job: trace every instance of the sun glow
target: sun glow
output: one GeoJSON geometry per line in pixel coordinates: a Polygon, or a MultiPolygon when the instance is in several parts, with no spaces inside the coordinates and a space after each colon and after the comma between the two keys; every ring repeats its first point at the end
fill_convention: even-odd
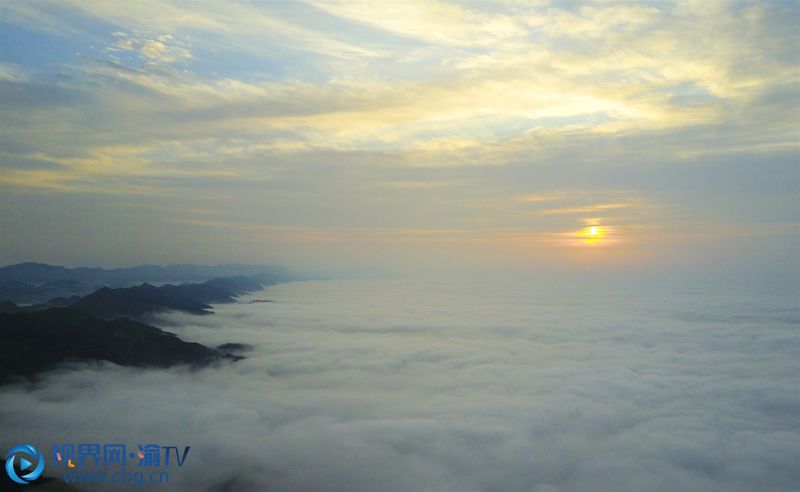
{"type": "Polygon", "coordinates": [[[599,244],[606,235],[606,230],[604,227],[597,225],[591,225],[582,229],[578,234],[579,238],[581,239],[584,244],[599,244]]]}

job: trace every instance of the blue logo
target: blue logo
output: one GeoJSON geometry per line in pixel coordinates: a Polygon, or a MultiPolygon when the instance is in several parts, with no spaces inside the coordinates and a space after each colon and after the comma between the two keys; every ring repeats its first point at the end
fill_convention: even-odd
{"type": "Polygon", "coordinates": [[[6,462],[6,471],[8,475],[13,481],[23,485],[26,485],[40,476],[44,470],[45,462],[43,455],[31,445],[20,445],[12,448],[5,456],[6,462]],[[15,458],[19,458],[19,469],[23,472],[32,468],[35,464],[28,459],[35,459],[36,465],[33,470],[19,477],[14,468],[15,458]]]}

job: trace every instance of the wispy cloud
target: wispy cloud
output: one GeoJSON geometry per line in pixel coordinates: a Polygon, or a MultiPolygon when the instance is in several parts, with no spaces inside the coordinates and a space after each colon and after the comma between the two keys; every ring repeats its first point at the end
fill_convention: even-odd
{"type": "Polygon", "coordinates": [[[177,62],[190,60],[192,57],[192,53],[187,45],[175,39],[172,35],[166,34],[161,35],[154,39],[149,39],[144,37],[133,35],[123,32],[114,32],[113,35],[116,39],[113,44],[105,49],[109,52],[130,51],[136,51],[140,58],[150,63],[163,63],[168,64],[177,62]]]}
{"type": "MultiPolygon", "coordinates": [[[[308,225],[326,212],[299,214],[297,196],[326,201],[352,227],[376,221],[379,212],[395,226],[445,225],[452,228],[493,226],[550,230],[559,220],[562,233],[586,217],[599,216],[632,224],[675,220],[689,208],[680,191],[692,182],[682,173],[678,183],[661,182],[660,174],[691,165],[704,170],[722,160],[760,159],[785,174],[784,157],[798,151],[797,124],[800,48],[796,33],[796,4],[652,3],[541,5],[535,3],[337,2],[225,4],[158,1],[142,3],[67,2],[5,3],[3,21],[28,34],[68,48],[37,59],[20,43],[0,59],[3,186],[60,190],[141,190],[143,196],[200,186],[229,197],[233,186],[243,190],[238,200],[282,214],[282,220],[308,225]],[[629,191],[594,195],[595,188],[629,191]]],[[[723,189],[692,201],[694,213],[720,220],[723,189]]],[[[770,212],[759,208],[759,219],[787,213],[788,191],[770,212]]],[[[732,168],[732,181],[759,171],[732,168]]]]}
{"type": "Polygon", "coordinates": [[[603,203],[601,204],[597,204],[586,206],[572,207],[568,207],[552,209],[546,209],[538,212],[539,214],[546,215],[569,215],[604,212],[614,210],[630,208],[633,205],[626,203],[603,203]]]}

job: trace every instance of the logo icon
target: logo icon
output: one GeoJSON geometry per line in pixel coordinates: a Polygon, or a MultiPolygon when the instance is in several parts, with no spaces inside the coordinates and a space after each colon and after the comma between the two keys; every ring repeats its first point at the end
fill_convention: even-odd
{"type": "Polygon", "coordinates": [[[12,448],[5,456],[6,462],[6,472],[11,479],[19,484],[26,485],[40,476],[44,470],[45,462],[43,455],[31,445],[20,445],[12,448]],[[20,477],[16,471],[14,465],[17,458],[19,463],[19,468],[22,473],[33,468],[33,469],[20,477]],[[33,458],[34,462],[29,461],[33,458]]]}

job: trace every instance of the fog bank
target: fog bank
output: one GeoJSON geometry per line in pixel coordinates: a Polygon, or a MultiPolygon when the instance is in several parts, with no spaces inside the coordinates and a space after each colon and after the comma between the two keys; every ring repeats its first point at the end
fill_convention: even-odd
{"type": "Polygon", "coordinates": [[[58,442],[147,442],[192,447],[186,465],[172,474],[169,490],[512,491],[789,491],[799,482],[800,375],[797,301],[788,296],[755,296],[687,289],[606,289],[506,284],[390,280],[354,280],[281,284],[243,299],[240,304],[217,306],[215,316],[167,315],[161,324],[186,339],[212,345],[235,341],[254,345],[247,359],[237,364],[198,371],[128,369],[106,364],[55,373],[34,388],[0,388],[0,443],[7,447],[25,441],[46,449],[58,442]],[[246,305],[254,299],[273,301],[246,305]]]}

